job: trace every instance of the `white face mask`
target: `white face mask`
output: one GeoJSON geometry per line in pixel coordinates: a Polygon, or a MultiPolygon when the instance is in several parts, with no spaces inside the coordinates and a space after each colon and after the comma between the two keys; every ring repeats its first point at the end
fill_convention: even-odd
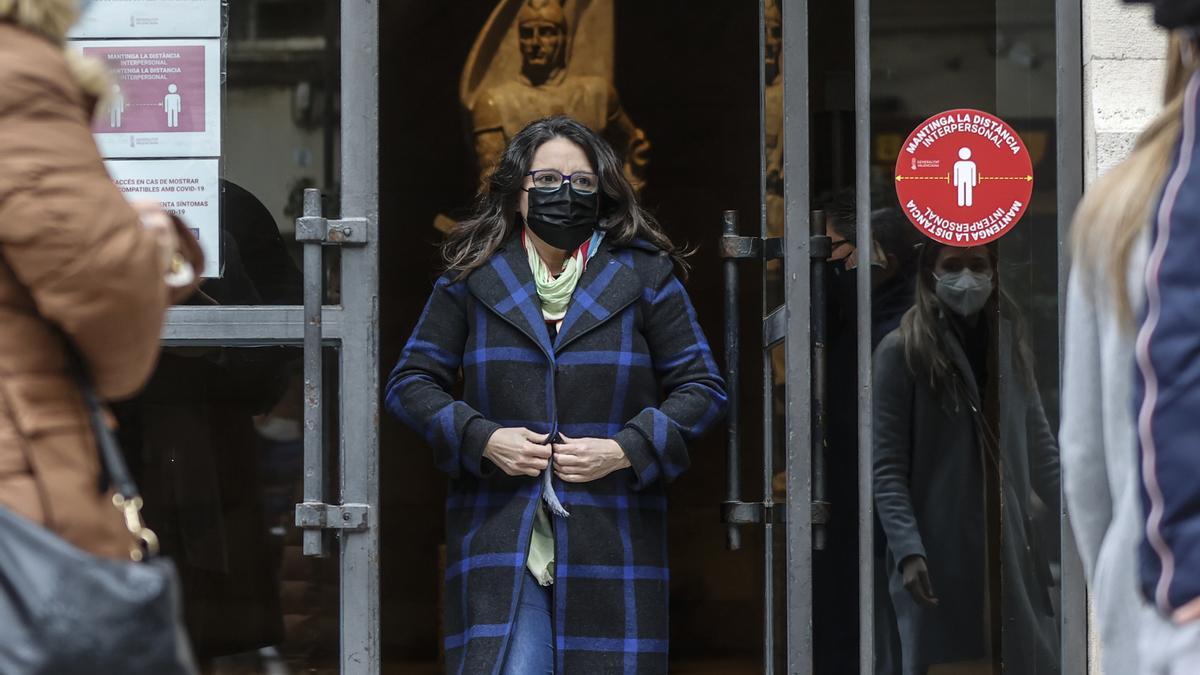
{"type": "Polygon", "coordinates": [[[987,302],[993,291],[991,274],[977,273],[967,269],[937,276],[936,295],[948,308],[963,317],[969,317],[979,312],[987,302]]]}

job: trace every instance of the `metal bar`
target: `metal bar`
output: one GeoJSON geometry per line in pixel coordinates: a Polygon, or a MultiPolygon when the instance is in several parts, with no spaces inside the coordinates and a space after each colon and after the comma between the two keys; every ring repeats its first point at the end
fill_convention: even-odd
{"type": "MultiPolygon", "coordinates": [[[[810,215],[810,301],[812,353],[812,475],[812,498],[814,502],[823,504],[827,502],[826,451],[826,422],[828,393],[827,344],[828,340],[826,271],[829,245],[829,238],[826,233],[826,214],[820,211],[813,211],[810,215]]],[[[813,523],[813,547],[817,550],[825,550],[827,533],[824,523],[813,523]]]]}
{"type": "MultiPolygon", "coordinates": [[[[325,500],[325,465],[323,395],[322,301],[324,292],[323,275],[323,244],[318,240],[303,243],[304,344],[303,357],[304,381],[304,430],[303,439],[304,461],[303,495],[305,504],[323,504],[325,500]]],[[[307,556],[326,556],[325,533],[317,529],[304,529],[303,534],[303,554],[307,556]]],[[[304,217],[317,218],[321,216],[321,193],[314,189],[305,189],[303,200],[304,217]]]]}
{"type": "MultiPolygon", "coordinates": [[[[303,344],[305,322],[303,306],[264,307],[260,306],[225,307],[182,306],[169,309],[162,337],[163,346],[228,346],[247,347],[303,344]]],[[[338,306],[325,306],[322,310],[322,340],[327,345],[336,344],[341,340],[344,311],[338,306]]]]}
{"type": "MultiPolygon", "coordinates": [[[[766,65],[766,2],[771,0],[758,0],[758,62],[759,155],[759,236],[766,240],[769,234],[767,219],[766,65]]],[[[775,668],[776,635],[775,630],[775,527],[772,519],[766,518],[763,522],[763,635],[763,671],[765,675],[773,675],[775,668]]],[[[764,510],[773,509],[774,437],[774,380],[771,348],[759,349],[762,360],[762,426],[762,495],[764,510]]],[[[770,281],[765,260],[762,269],[762,316],[766,317],[773,308],[769,306],[770,298],[770,281]]]]}
{"type": "MultiPolygon", "coordinates": [[[[345,343],[354,347],[342,350],[340,425],[342,439],[340,483],[342,503],[366,504],[373,512],[379,513],[379,189],[378,168],[379,140],[379,0],[342,0],[341,25],[341,162],[342,216],[366,218],[367,244],[342,249],[342,301],[346,312],[345,343]]],[[[381,671],[379,545],[378,517],[365,532],[341,532],[341,654],[343,675],[376,675],[381,671]]]]}
{"type": "MultiPolygon", "coordinates": [[[[727,441],[726,504],[741,502],[740,445],[740,331],[739,327],[740,315],[738,264],[736,259],[727,258],[723,261],[724,285],[725,362],[726,366],[726,390],[728,403],[727,426],[727,441]]],[[[738,222],[738,211],[728,210],[723,213],[723,237],[737,236],[738,222]]],[[[730,551],[741,549],[740,526],[730,522],[727,526],[727,545],[730,551]]]]}
{"type": "Polygon", "coordinates": [[[811,397],[808,300],[809,294],[810,122],[808,57],[808,0],[781,0],[783,20],[784,136],[785,215],[784,299],[788,307],[788,328],[786,340],[786,419],[787,513],[785,526],[787,547],[786,632],[787,672],[791,675],[809,675],[813,668],[812,650],[811,449],[811,397]]]}
{"type": "Polygon", "coordinates": [[[870,184],[871,78],[871,41],[870,0],[854,0],[855,178],[857,244],[859,259],[857,284],[858,462],[858,504],[859,594],[859,637],[860,675],[871,675],[875,670],[875,635],[873,467],[873,343],[870,253],[873,249],[870,184]]]}
{"type": "MultiPolygon", "coordinates": [[[[1063,321],[1070,260],[1066,243],[1071,220],[1076,206],[1082,195],[1084,185],[1083,148],[1083,76],[1081,39],[1082,27],[1082,12],[1080,3],[1075,0],[1055,0],[1056,60],[1056,155],[1059,281],[1059,317],[1060,365],[1062,361],[1063,321]]],[[[1061,499],[1062,508],[1060,524],[1062,584],[1061,588],[1062,616],[1062,673],[1074,675],[1088,672],[1088,620],[1086,579],[1075,541],[1065,499],[1061,499]]]]}

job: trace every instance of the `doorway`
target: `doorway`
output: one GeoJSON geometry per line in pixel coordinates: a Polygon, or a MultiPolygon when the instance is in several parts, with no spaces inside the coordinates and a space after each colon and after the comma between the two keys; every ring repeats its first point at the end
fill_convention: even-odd
{"type": "MultiPolygon", "coordinates": [[[[839,259],[864,242],[900,259],[912,227],[895,211],[893,167],[905,135],[925,117],[945,109],[970,106],[1005,116],[1030,147],[1036,180],[1029,216],[997,246],[996,277],[1025,319],[1036,387],[1051,428],[1056,425],[1061,222],[1076,167],[1063,158],[1061,51],[1065,33],[1051,0],[997,0],[969,5],[927,0],[897,5],[760,0],[713,3],[661,0],[615,3],[614,82],[625,110],[652,144],[643,197],[674,241],[696,246],[688,288],[715,354],[725,352],[723,259],[719,256],[724,211],[739,212],[743,237],[787,237],[786,261],[739,261],[739,315],[732,321],[746,346],[763,343],[765,314],[785,301],[791,312],[789,359],[745,346],[740,357],[740,494],[747,504],[778,503],[793,519],[742,524],[740,549],[730,550],[720,505],[728,499],[727,437],[715,432],[692,448],[695,466],[670,489],[671,669],[678,673],[897,672],[881,655],[897,619],[887,609],[886,537],[860,505],[873,410],[859,398],[874,343],[885,331],[876,294],[811,297],[810,271],[831,265],[832,253],[810,257],[822,236],[841,241],[839,259]],[[823,442],[812,442],[813,359],[827,372],[823,442]],[[812,311],[836,309],[823,357],[811,352],[812,311]],[[778,59],[784,82],[804,82],[804,89],[772,95],[764,57],[778,59]],[[817,550],[807,500],[830,503],[817,550]],[[815,464],[824,465],[824,492],[811,499],[815,464]],[[784,271],[798,271],[799,281],[783,284],[784,271]],[[879,539],[864,549],[864,527],[879,539]]],[[[461,216],[478,181],[469,124],[459,102],[459,79],[476,36],[496,5],[495,0],[444,3],[398,0],[369,11],[357,2],[257,0],[230,8],[225,178],[254,192],[283,237],[270,247],[288,252],[273,268],[256,252],[246,259],[270,293],[172,313],[160,388],[141,400],[140,418],[156,420],[157,432],[137,419],[126,426],[147,467],[165,462],[161,438],[181,428],[207,429],[233,405],[246,453],[225,438],[203,440],[225,453],[203,469],[228,495],[221,515],[239,526],[220,530],[185,507],[159,517],[179,524],[175,550],[198,566],[189,602],[205,610],[195,625],[209,629],[213,673],[264,672],[271,658],[301,672],[439,673],[444,484],[421,440],[378,411],[377,391],[420,312],[438,269],[438,215],[461,216]],[[305,215],[303,189],[321,188],[326,214],[378,224],[377,248],[327,247],[319,264],[305,268],[293,221],[305,215]],[[305,453],[303,382],[319,372],[323,380],[322,435],[305,453]],[[263,573],[272,592],[265,600],[224,585],[232,561],[263,573]],[[236,614],[256,627],[254,640],[222,644],[221,618],[236,614]],[[316,288],[324,332],[305,340],[304,294],[316,288]],[[298,528],[290,506],[297,501],[332,505],[298,528]],[[216,537],[246,557],[215,560],[203,537],[216,537]],[[178,392],[186,390],[208,401],[208,422],[178,392]],[[325,470],[315,489],[301,478],[318,457],[325,470]],[[257,401],[238,399],[245,383],[263,389],[257,401]],[[305,557],[305,539],[328,556],[305,557]]],[[[1082,586],[1057,512],[1041,513],[1031,543],[1045,554],[1054,626],[1082,623],[1082,586]]],[[[1084,672],[1078,627],[1053,637],[1055,666],[1035,672],[1084,672]]],[[[986,667],[995,668],[1009,639],[1001,631],[986,667]]],[[[194,488],[176,468],[175,496],[194,488]]],[[[892,323],[906,307],[890,306],[892,323]]]]}
{"type": "MultiPolygon", "coordinates": [[[[675,242],[696,247],[688,289],[715,354],[721,351],[721,275],[716,249],[723,209],[736,208],[752,214],[758,203],[757,9],[754,3],[715,3],[701,12],[684,0],[648,3],[615,2],[615,80],[622,106],[652,144],[643,198],[675,242]]],[[[381,206],[383,215],[397,224],[382,235],[381,295],[382,367],[390,369],[422,309],[438,269],[436,245],[441,235],[432,225],[439,214],[460,215],[470,205],[477,179],[469,122],[459,104],[459,79],[473,43],[497,3],[492,0],[453,3],[397,2],[382,7],[381,99],[381,206]]],[[[671,576],[671,672],[692,673],[755,673],[761,670],[761,534],[749,531],[743,551],[727,551],[719,508],[725,480],[724,439],[715,431],[692,448],[694,465],[671,487],[669,517],[671,576]]],[[[384,663],[437,663],[440,590],[438,549],[443,537],[444,482],[420,438],[389,418],[381,422],[381,478],[385,518],[382,533],[384,663]]],[[[754,329],[748,316],[744,330],[754,329]]]]}

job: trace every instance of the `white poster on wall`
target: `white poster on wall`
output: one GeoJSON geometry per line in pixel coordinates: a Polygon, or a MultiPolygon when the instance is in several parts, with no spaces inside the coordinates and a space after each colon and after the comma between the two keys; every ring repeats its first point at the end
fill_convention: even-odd
{"type": "Polygon", "coordinates": [[[219,159],[179,159],[175,160],[106,160],[107,171],[128,200],[146,199],[160,202],[166,210],[178,216],[199,240],[206,258],[203,277],[218,277],[221,269],[220,252],[220,210],[219,159]]]}
{"type": "Polygon", "coordinates": [[[94,121],[93,133],[103,156],[107,158],[162,157],[216,157],[221,155],[220,54],[220,39],[205,40],[131,40],[76,41],[72,44],[86,55],[105,61],[117,78],[109,98],[108,110],[94,121]]]}
{"type": "Polygon", "coordinates": [[[69,35],[73,38],[132,38],[221,37],[221,0],[93,0],[69,35]]]}

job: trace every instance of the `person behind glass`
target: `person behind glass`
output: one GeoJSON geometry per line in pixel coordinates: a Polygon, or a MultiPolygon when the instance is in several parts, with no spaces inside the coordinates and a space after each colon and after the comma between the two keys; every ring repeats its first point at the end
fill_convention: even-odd
{"type": "Polygon", "coordinates": [[[134,542],[102,481],[99,459],[70,353],[76,352],[101,399],[129,398],[143,386],[155,365],[165,309],[193,292],[203,259],[197,243],[184,226],[155,203],[128,204],[107,174],[89,128],[98,97],[111,88],[103,66],[64,49],[64,36],[78,15],[77,0],[0,0],[0,506],[46,526],[75,546],[96,555],[128,559],[134,542]]]}
{"type": "Polygon", "coordinates": [[[1038,546],[1038,516],[1053,518],[1058,512],[1058,451],[1042,408],[1017,310],[996,288],[994,255],[989,248],[956,248],[926,243],[919,257],[915,301],[897,329],[883,339],[875,354],[874,486],[877,514],[887,539],[890,594],[897,618],[903,673],[915,675],[972,664],[1001,663],[1011,673],[1055,672],[1057,637],[1051,594],[1051,565],[1038,546]]]}
{"type": "Polygon", "coordinates": [[[688,444],[722,418],[726,402],[723,383],[688,296],[674,270],[686,270],[673,244],[639,205],[612,148],[594,132],[571,118],[553,117],[533,122],[513,137],[479,196],[474,215],[451,232],[441,250],[447,264],[387,384],[386,407],[433,446],[437,466],[448,475],[445,642],[448,671],[467,673],[595,673],[619,670],[664,674],[667,669],[668,576],[665,485],[689,467],[688,444]],[[452,396],[461,367],[462,396],[452,396]]]}

